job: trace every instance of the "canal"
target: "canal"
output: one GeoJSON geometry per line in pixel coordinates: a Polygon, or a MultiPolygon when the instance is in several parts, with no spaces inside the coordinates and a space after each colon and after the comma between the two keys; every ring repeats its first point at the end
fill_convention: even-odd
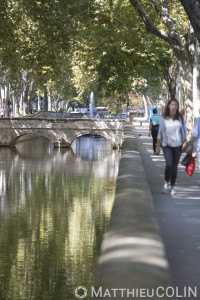
{"type": "Polygon", "coordinates": [[[77,286],[84,286],[89,289],[94,285],[94,279],[101,242],[109,220],[114,198],[116,177],[117,177],[120,154],[117,150],[113,150],[110,143],[102,137],[81,137],[74,142],[72,149],[55,149],[49,141],[43,138],[36,138],[20,142],[14,147],[0,148],[0,300],[75,300],[74,291],[77,286]]]}

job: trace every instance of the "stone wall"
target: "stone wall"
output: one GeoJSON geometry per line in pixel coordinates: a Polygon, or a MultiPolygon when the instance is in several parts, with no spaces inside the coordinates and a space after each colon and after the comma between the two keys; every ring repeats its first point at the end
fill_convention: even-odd
{"type": "MultiPolygon", "coordinates": [[[[92,299],[100,299],[101,294],[103,299],[126,299],[133,298],[133,293],[135,293],[135,298],[140,299],[149,299],[144,297],[147,288],[156,293],[158,287],[165,288],[169,286],[168,265],[165,254],[153,208],[152,196],[147,181],[142,161],[138,151],[135,136],[131,126],[127,124],[125,126],[124,141],[122,145],[122,156],[120,161],[118,178],[117,178],[115,199],[110,221],[107,231],[104,236],[98,263],[98,268],[96,276],[95,292],[99,293],[97,298],[93,293],[92,299]],[[124,289],[122,298],[122,291],[118,289],[124,289]]],[[[150,299],[161,299],[155,295],[150,299]]]]}

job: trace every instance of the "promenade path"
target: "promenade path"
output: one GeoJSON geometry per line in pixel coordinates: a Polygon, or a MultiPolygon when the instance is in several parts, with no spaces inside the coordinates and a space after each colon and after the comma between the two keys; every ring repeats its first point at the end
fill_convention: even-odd
{"type": "Polygon", "coordinates": [[[133,130],[136,134],[138,147],[141,155],[150,189],[153,196],[155,212],[160,228],[161,236],[165,246],[166,253],[170,268],[170,273],[172,284],[173,286],[181,288],[186,287],[197,287],[198,297],[194,299],[200,299],[200,176],[197,165],[194,175],[191,177],[188,176],[183,166],[179,165],[177,182],[176,187],[176,193],[174,196],[162,194],[162,190],[164,179],[164,168],[165,164],[162,152],[159,156],[153,155],[152,144],[152,138],[148,137],[148,123],[143,123],[141,127],[139,123],[134,123],[133,130]]]}

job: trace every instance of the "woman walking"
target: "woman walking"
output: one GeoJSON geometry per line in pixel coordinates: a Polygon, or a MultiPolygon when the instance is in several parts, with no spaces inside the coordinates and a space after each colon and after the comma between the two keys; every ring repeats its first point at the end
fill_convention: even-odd
{"type": "Polygon", "coordinates": [[[167,104],[163,115],[160,119],[160,123],[157,141],[156,154],[160,154],[160,144],[162,140],[162,147],[165,159],[166,164],[165,169],[165,181],[163,189],[163,193],[169,193],[172,195],[176,193],[174,187],[176,182],[178,165],[180,158],[182,150],[186,145],[187,131],[185,121],[183,115],[179,113],[179,102],[175,99],[171,99],[167,104]]]}

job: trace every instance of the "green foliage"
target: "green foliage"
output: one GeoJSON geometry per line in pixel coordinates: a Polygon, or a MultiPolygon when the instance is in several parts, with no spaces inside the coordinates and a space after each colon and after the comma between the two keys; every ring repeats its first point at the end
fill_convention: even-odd
{"type": "MultiPolygon", "coordinates": [[[[91,90],[95,92],[97,101],[101,98],[110,98],[114,95],[119,95],[123,98],[131,91],[141,91],[141,85],[134,84],[145,80],[147,86],[156,87],[158,94],[163,85],[164,75],[170,64],[174,64],[172,51],[167,43],[160,39],[148,34],[142,21],[128,0],[67,0],[39,0],[2,0],[0,35],[0,59],[5,70],[10,70],[10,78],[20,78],[21,70],[28,71],[30,79],[35,80],[38,89],[43,90],[45,86],[50,84],[56,95],[60,94],[67,99],[74,98],[82,103],[86,101],[91,90]]],[[[170,1],[170,17],[180,35],[186,34],[188,26],[188,20],[179,1],[170,1]]],[[[161,29],[167,32],[170,31],[161,20],[158,13],[152,6],[152,1],[142,0],[140,1],[148,12],[153,22],[161,29]]],[[[157,6],[157,10],[161,12],[163,8],[159,0],[153,1],[157,6]]]]}
{"type": "Polygon", "coordinates": [[[160,58],[168,56],[170,51],[168,45],[160,40],[156,40],[148,35],[138,16],[131,7],[128,1],[112,1],[112,5],[109,5],[108,1],[100,1],[93,17],[88,24],[91,26],[81,26],[85,29],[79,31],[79,37],[76,48],[75,58],[73,62],[74,78],[76,86],[80,88],[79,95],[83,93],[85,89],[95,84],[96,93],[105,97],[110,97],[114,94],[127,94],[132,88],[132,83],[134,79],[139,77],[145,79],[150,83],[151,79],[156,76],[159,78],[156,82],[160,87],[163,79],[163,74],[162,70],[165,66],[160,58]]]}

